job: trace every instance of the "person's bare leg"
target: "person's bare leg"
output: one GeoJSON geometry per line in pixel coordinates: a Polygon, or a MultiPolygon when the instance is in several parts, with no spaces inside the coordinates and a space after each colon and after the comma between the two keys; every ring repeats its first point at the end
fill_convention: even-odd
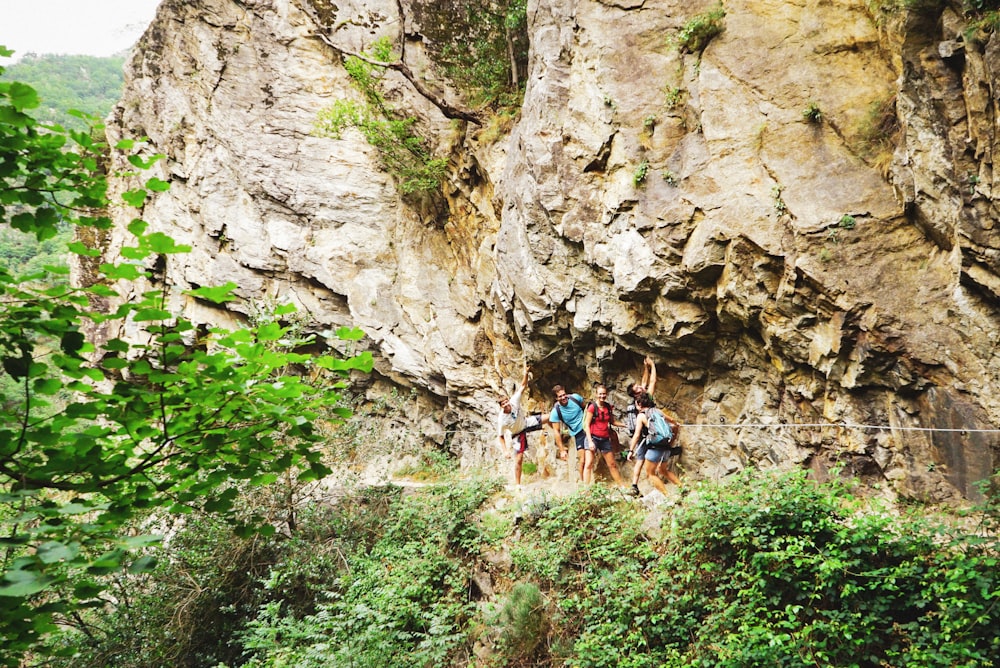
{"type": "Polygon", "coordinates": [[[522,452],[517,452],[515,455],[515,485],[521,485],[521,479],[523,463],[524,453],[522,452]]]}
{"type": "Polygon", "coordinates": [[[615,460],[615,456],[613,452],[603,453],[603,458],[615,483],[620,487],[624,487],[625,483],[621,475],[615,460]]]}
{"type": "Polygon", "coordinates": [[[644,460],[637,459],[633,459],[632,485],[637,486],[643,469],[644,460]]]}
{"type": "Polygon", "coordinates": [[[678,476],[673,470],[672,466],[668,464],[668,466],[664,468],[663,473],[667,480],[672,483],[678,486],[681,486],[681,482],[678,476]]]}
{"type": "Polygon", "coordinates": [[[584,453],[584,461],[585,463],[583,475],[583,482],[588,485],[593,483],[595,463],[595,458],[594,451],[585,448],[584,453]]]}
{"type": "Polygon", "coordinates": [[[666,496],[667,492],[666,486],[662,479],[660,479],[656,473],[658,463],[646,460],[644,467],[647,474],[647,478],[653,485],[656,489],[666,496]]]}

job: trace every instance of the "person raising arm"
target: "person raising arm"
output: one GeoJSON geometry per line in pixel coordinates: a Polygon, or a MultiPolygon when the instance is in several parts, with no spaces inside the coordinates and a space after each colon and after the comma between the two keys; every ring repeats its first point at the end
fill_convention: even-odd
{"type": "Polygon", "coordinates": [[[542,429],[549,420],[547,416],[540,413],[530,414],[523,410],[521,405],[524,392],[530,379],[530,367],[526,366],[520,385],[511,397],[503,397],[498,400],[499,410],[497,419],[498,439],[500,447],[506,458],[512,456],[511,448],[508,444],[508,438],[514,443],[513,455],[514,459],[514,476],[515,484],[520,484],[521,480],[524,454],[527,448],[527,433],[542,429]]]}

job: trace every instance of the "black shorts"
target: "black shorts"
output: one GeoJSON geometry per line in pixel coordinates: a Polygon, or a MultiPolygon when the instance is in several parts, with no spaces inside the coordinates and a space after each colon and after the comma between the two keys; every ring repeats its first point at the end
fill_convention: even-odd
{"type": "Polygon", "coordinates": [[[595,446],[596,450],[602,453],[608,453],[612,452],[612,444],[610,438],[604,438],[592,435],[591,438],[595,446]]]}

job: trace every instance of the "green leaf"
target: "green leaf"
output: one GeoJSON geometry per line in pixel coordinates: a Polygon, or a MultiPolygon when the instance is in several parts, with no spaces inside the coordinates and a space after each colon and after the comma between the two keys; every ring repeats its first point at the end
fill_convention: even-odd
{"type": "Polygon", "coordinates": [[[152,321],[169,320],[172,316],[171,312],[161,309],[148,308],[150,309],[142,309],[136,312],[133,318],[136,322],[152,321]]]}
{"type": "Polygon", "coordinates": [[[227,282],[226,284],[214,287],[202,287],[188,291],[187,294],[207,300],[216,303],[224,303],[238,299],[232,293],[238,286],[233,282],[227,282]]]}
{"type": "Polygon", "coordinates": [[[259,486],[263,486],[271,484],[278,480],[278,475],[273,473],[265,473],[256,476],[251,479],[251,484],[259,486]]]}
{"type": "Polygon", "coordinates": [[[120,569],[126,553],[120,549],[114,549],[106,552],[90,563],[87,570],[93,574],[104,574],[114,572],[120,569]]]}
{"type": "Polygon", "coordinates": [[[49,541],[39,546],[36,551],[36,555],[42,563],[47,564],[73,560],[79,553],[79,546],[65,544],[55,541],[49,541]]]}
{"type": "Polygon", "coordinates": [[[151,250],[155,253],[167,254],[180,253],[186,253],[191,251],[191,247],[187,245],[179,245],[169,236],[160,232],[154,232],[148,236],[145,240],[151,250]]]}
{"type": "Polygon", "coordinates": [[[116,357],[105,357],[100,364],[103,368],[110,370],[120,370],[128,367],[130,363],[127,359],[116,357]]]}
{"type": "Polygon", "coordinates": [[[155,192],[166,192],[170,187],[169,183],[158,178],[154,177],[146,181],[145,187],[149,190],[155,192]]]}
{"type": "Polygon", "coordinates": [[[89,248],[78,241],[74,241],[66,245],[72,254],[73,253],[82,257],[100,257],[101,251],[95,248],[89,248]]]}
{"type": "Polygon", "coordinates": [[[298,483],[303,484],[317,481],[320,478],[317,474],[310,470],[306,470],[299,473],[296,479],[298,483]]]}
{"type": "Polygon", "coordinates": [[[130,350],[129,344],[119,339],[110,339],[103,346],[104,350],[109,352],[124,353],[130,350]]]}
{"type": "Polygon", "coordinates": [[[13,570],[5,573],[0,581],[0,597],[13,597],[24,598],[43,591],[55,580],[38,572],[21,570],[13,570]]]}
{"type": "Polygon", "coordinates": [[[80,331],[72,330],[64,333],[61,338],[60,342],[60,346],[63,352],[70,355],[74,355],[81,350],[85,342],[84,336],[80,331]]]}
{"type": "Polygon", "coordinates": [[[157,563],[156,557],[147,555],[137,559],[130,564],[127,570],[131,574],[147,573],[153,571],[157,563]]]}
{"type": "Polygon", "coordinates": [[[162,543],[163,537],[158,535],[150,534],[133,536],[122,539],[119,543],[123,548],[132,549],[147,547],[162,543]]]}
{"type": "Polygon", "coordinates": [[[111,280],[137,280],[145,275],[144,269],[138,265],[132,264],[122,264],[118,265],[102,264],[99,271],[107,278],[111,280]]]}
{"type": "Polygon", "coordinates": [[[151,252],[147,247],[135,247],[125,246],[119,249],[119,254],[123,259],[140,261],[143,260],[149,256],[151,252]]]}
{"type": "Polygon", "coordinates": [[[136,237],[143,237],[148,227],[148,223],[141,219],[136,218],[131,221],[127,227],[128,231],[136,237]]]}
{"type": "Polygon", "coordinates": [[[33,389],[36,393],[49,396],[56,394],[63,387],[63,383],[57,379],[51,378],[47,378],[45,379],[37,379],[32,382],[33,389]]]}
{"type": "Polygon", "coordinates": [[[366,351],[356,356],[345,360],[327,356],[318,357],[313,359],[313,363],[320,368],[326,369],[339,372],[348,372],[351,370],[357,370],[365,372],[370,372],[374,366],[373,355],[366,351]]]}
{"type": "Polygon", "coordinates": [[[21,111],[38,107],[40,103],[37,93],[33,87],[17,82],[12,82],[8,91],[9,99],[16,110],[21,111]]]}
{"type": "Polygon", "coordinates": [[[7,357],[3,358],[2,363],[3,368],[14,380],[19,380],[28,376],[31,365],[31,356],[23,356],[21,357],[7,357]]]}
{"type": "Polygon", "coordinates": [[[260,327],[257,331],[257,336],[260,341],[277,341],[283,334],[283,329],[279,323],[271,322],[260,327]]]}
{"type": "Polygon", "coordinates": [[[164,157],[164,154],[157,154],[145,159],[138,155],[131,155],[127,157],[127,160],[134,166],[140,169],[149,169],[151,166],[164,157]]]}
{"type": "Polygon", "coordinates": [[[130,190],[121,195],[123,201],[127,204],[135,208],[140,208],[144,203],[147,197],[147,191],[143,190],[130,190]]]}
{"type": "Polygon", "coordinates": [[[73,594],[76,598],[84,600],[94,598],[107,588],[92,580],[85,580],[77,583],[74,587],[73,594]]]}
{"type": "Polygon", "coordinates": [[[354,341],[361,340],[366,335],[362,330],[358,328],[340,327],[336,332],[337,337],[342,340],[349,341],[353,340],[354,341]]]}
{"type": "Polygon", "coordinates": [[[56,511],[59,515],[77,515],[90,513],[94,511],[95,507],[91,505],[75,502],[71,502],[58,507],[56,511]]]}

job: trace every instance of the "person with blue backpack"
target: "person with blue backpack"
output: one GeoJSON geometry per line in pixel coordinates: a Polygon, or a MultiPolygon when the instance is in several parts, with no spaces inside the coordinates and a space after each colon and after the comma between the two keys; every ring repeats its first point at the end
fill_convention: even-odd
{"type": "MultiPolygon", "coordinates": [[[[650,357],[646,356],[644,360],[644,368],[641,382],[628,385],[627,392],[631,399],[625,411],[625,425],[628,434],[632,434],[635,430],[639,410],[637,404],[638,396],[645,395],[652,397],[657,381],[657,374],[655,364],[650,357]]],[[[634,445],[626,457],[630,460],[634,458],[631,489],[632,496],[641,496],[638,484],[643,467],[646,444],[645,432],[644,430],[636,448],[634,445]]]]}
{"type": "MultiPolygon", "coordinates": [[[[584,398],[580,395],[575,393],[571,394],[567,393],[563,386],[557,384],[552,388],[556,401],[549,415],[549,422],[553,429],[555,441],[561,458],[565,457],[566,449],[563,445],[561,430],[561,425],[565,425],[575,441],[579,466],[579,482],[587,482],[584,475],[588,471],[592,471],[595,452],[588,448],[587,435],[584,429],[584,415],[585,405],[584,398]]],[[[590,448],[595,447],[590,443],[590,448]]]]}
{"type": "Polygon", "coordinates": [[[669,481],[679,486],[681,482],[671,468],[673,463],[681,453],[681,448],[675,445],[680,425],[653,405],[652,397],[644,394],[635,399],[639,410],[637,417],[635,430],[630,442],[630,450],[634,450],[642,435],[644,428],[646,432],[646,451],[644,457],[643,467],[649,480],[657,490],[666,496],[666,483],[659,477],[657,469],[662,463],[662,471],[669,481]]]}

